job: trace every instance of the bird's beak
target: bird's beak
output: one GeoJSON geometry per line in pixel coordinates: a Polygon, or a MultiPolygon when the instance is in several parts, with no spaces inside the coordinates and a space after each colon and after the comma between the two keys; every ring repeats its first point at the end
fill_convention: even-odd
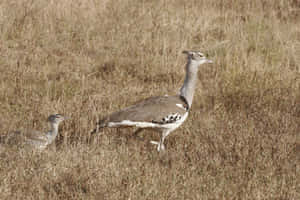
{"type": "Polygon", "coordinates": [[[206,60],[206,63],[213,63],[213,61],[211,60],[206,60]]]}
{"type": "Polygon", "coordinates": [[[64,116],[64,120],[70,119],[70,117],[66,116],[64,116]]]}

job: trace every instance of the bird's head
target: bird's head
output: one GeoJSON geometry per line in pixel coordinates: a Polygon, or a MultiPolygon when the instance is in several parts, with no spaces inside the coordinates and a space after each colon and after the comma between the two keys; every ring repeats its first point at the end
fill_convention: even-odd
{"type": "Polygon", "coordinates": [[[188,58],[188,60],[192,61],[193,62],[197,63],[198,67],[199,66],[206,63],[213,63],[213,61],[206,58],[206,56],[202,53],[198,51],[184,51],[181,53],[187,54],[188,58]]]}
{"type": "Polygon", "coordinates": [[[50,123],[55,124],[55,123],[58,124],[68,118],[69,117],[64,116],[60,114],[54,114],[49,116],[47,121],[50,123]]]}

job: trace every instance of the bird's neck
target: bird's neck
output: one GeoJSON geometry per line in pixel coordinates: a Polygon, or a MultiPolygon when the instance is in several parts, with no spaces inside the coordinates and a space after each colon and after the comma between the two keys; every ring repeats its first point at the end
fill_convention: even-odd
{"type": "Polygon", "coordinates": [[[50,123],[50,129],[47,133],[48,138],[52,139],[56,139],[54,138],[57,136],[58,132],[58,123],[50,123]]]}
{"type": "Polygon", "coordinates": [[[180,96],[184,97],[186,100],[188,104],[189,108],[191,107],[195,90],[196,85],[197,81],[197,74],[198,68],[197,63],[193,62],[192,60],[188,60],[188,62],[186,66],[186,74],[185,78],[184,83],[180,90],[180,96]]]}

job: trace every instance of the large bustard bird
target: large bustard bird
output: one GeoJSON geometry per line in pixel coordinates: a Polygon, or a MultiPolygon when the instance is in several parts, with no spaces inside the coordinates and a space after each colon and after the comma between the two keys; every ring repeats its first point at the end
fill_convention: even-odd
{"type": "Polygon", "coordinates": [[[53,114],[48,117],[47,121],[48,121],[50,126],[50,130],[46,132],[42,132],[34,130],[26,131],[23,132],[19,131],[14,132],[10,134],[9,134],[7,138],[5,138],[5,143],[8,145],[13,145],[24,146],[33,147],[31,148],[36,149],[42,150],[44,149],[53,142],[58,134],[58,127],[61,122],[66,119],[68,118],[64,116],[59,114],[53,114]]]}
{"type": "Polygon", "coordinates": [[[106,127],[139,127],[138,131],[142,129],[152,129],[162,134],[159,142],[151,141],[151,143],[158,145],[157,150],[160,151],[165,149],[164,145],[164,141],[167,136],[181,125],[186,119],[192,104],[194,94],[197,81],[197,73],[200,65],[207,63],[212,63],[212,61],[206,58],[203,53],[196,51],[183,51],[184,54],[187,54],[186,75],[183,85],[180,90],[179,94],[174,96],[161,96],[151,97],[109,115],[97,122],[97,127],[90,133],[95,133],[99,131],[99,129],[106,127]]]}

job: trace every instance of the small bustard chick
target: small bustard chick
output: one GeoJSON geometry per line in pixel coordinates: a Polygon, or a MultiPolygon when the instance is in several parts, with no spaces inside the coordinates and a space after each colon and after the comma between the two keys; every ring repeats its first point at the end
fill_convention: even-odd
{"type": "Polygon", "coordinates": [[[12,145],[23,145],[30,146],[33,148],[41,150],[45,149],[45,148],[53,142],[58,134],[58,127],[60,123],[61,122],[67,118],[62,115],[58,114],[54,114],[49,116],[47,121],[49,122],[50,126],[50,130],[46,132],[33,131],[21,132],[15,132],[9,135],[9,137],[7,141],[7,144],[12,145]]]}
{"type": "Polygon", "coordinates": [[[90,133],[95,133],[99,131],[100,128],[107,127],[129,127],[134,126],[140,128],[136,131],[138,132],[143,129],[152,129],[162,134],[159,142],[151,141],[152,144],[158,145],[156,150],[160,151],[165,149],[164,142],[165,138],[173,131],[179,127],[186,119],[192,104],[194,94],[197,80],[197,73],[200,65],[207,63],[212,63],[212,61],[207,59],[201,52],[195,51],[183,51],[184,54],[187,54],[186,75],[183,85],[180,90],[179,95],[171,96],[160,96],[148,98],[136,104],[113,113],[112,114],[97,122],[97,127],[90,133]]]}

